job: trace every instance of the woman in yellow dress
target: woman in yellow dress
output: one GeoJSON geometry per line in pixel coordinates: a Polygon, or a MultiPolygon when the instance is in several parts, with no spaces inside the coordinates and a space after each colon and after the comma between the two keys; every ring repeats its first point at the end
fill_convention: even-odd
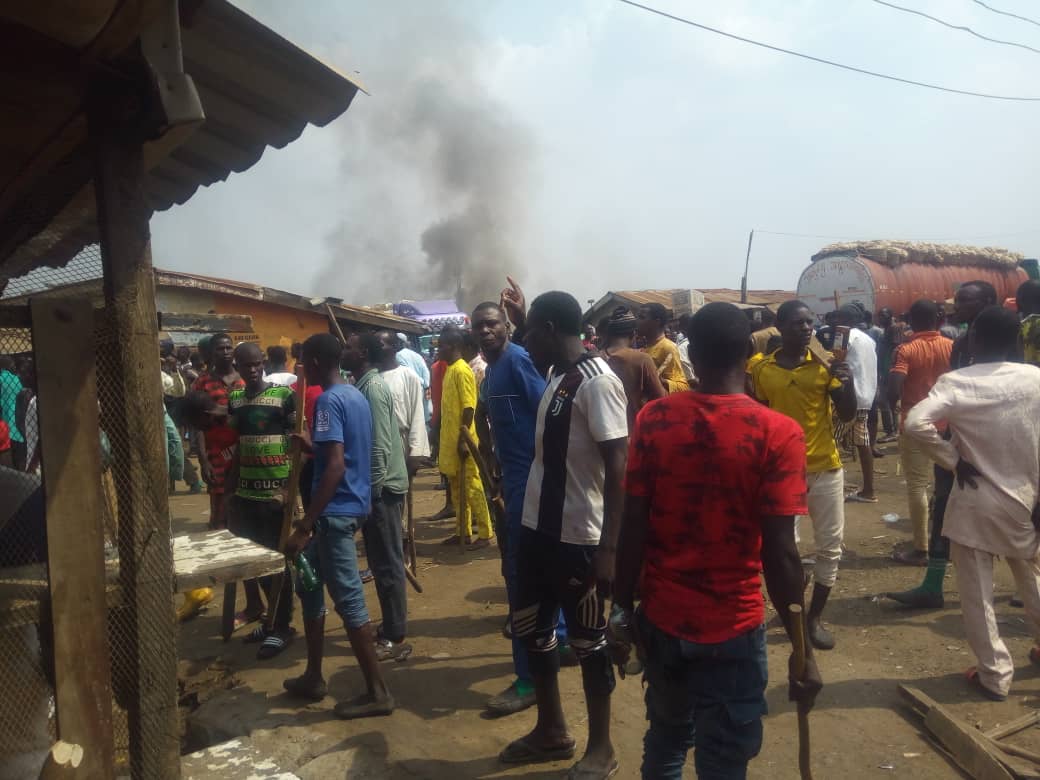
{"type": "Polygon", "coordinates": [[[689,390],[689,386],[682,368],[681,360],[677,345],[666,336],[665,328],[669,318],[667,309],[660,303],[651,303],[641,306],[638,315],[637,333],[644,339],[645,345],[643,351],[647,353],[654,362],[663,385],[670,394],[689,390]]]}

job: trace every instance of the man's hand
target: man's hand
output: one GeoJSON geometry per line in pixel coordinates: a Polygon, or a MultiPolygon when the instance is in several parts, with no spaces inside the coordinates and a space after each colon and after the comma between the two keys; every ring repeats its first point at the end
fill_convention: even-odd
{"type": "Polygon", "coordinates": [[[469,455],[469,451],[464,439],[460,435],[457,445],[457,453],[460,459],[461,460],[465,460],[469,455]]]}
{"type": "Polygon", "coordinates": [[[593,578],[601,596],[605,597],[610,595],[615,577],[616,557],[616,550],[599,547],[593,555],[592,563],[593,578]]]}
{"type": "Polygon", "coordinates": [[[971,489],[977,489],[978,487],[975,477],[982,476],[976,467],[962,458],[958,462],[955,468],[956,480],[959,488],[963,489],[966,483],[971,489]]]}
{"type": "Polygon", "coordinates": [[[789,700],[798,702],[799,708],[809,712],[814,705],[816,697],[823,685],[814,657],[806,657],[804,674],[801,679],[797,679],[794,672],[795,662],[795,657],[793,652],[789,658],[789,700]]]}
{"type": "Polygon", "coordinates": [[[829,369],[832,376],[840,381],[844,384],[848,382],[852,379],[852,374],[847,362],[834,360],[836,361],[831,362],[829,369]]]}
{"type": "Polygon", "coordinates": [[[201,479],[208,485],[212,485],[214,481],[214,472],[212,466],[208,460],[200,458],[199,464],[201,479]]]}
{"type": "Polygon", "coordinates": [[[303,526],[297,525],[286,541],[285,552],[286,557],[294,561],[300,553],[308,544],[313,534],[312,530],[303,528],[303,526]]]}
{"type": "Polygon", "coordinates": [[[501,294],[501,300],[510,321],[518,328],[523,325],[526,319],[526,301],[523,292],[517,283],[511,276],[507,276],[508,287],[503,290],[501,294]]]}
{"type": "Polygon", "coordinates": [[[301,451],[308,454],[313,454],[313,445],[310,433],[308,429],[305,425],[301,433],[290,432],[290,437],[300,443],[301,451]]]}
{"type": "Polygon", "coordinates": [[[414,478],[417,473],[423,466],[424,458],[417,456],[412,456],[410,455],[406,457],[406,467],[410,478],[414,478]]]}

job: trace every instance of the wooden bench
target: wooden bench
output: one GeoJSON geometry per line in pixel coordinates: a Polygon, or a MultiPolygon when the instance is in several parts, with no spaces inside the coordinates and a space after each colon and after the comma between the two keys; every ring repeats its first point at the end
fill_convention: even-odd
{"type": "MultiPolygon", "coordinates": [[[[173,538],[174,577],[172,593],[184,592],[198,588],[215,586],[278,573],[284,570],[284,556],[246,539],[236,536],[225,530],[180,535],[173,538]]],[[[38,622],[40,601],[50,597],[45,564],[33,564],[19,567],[0,568],[0,630],[38,622]]],[[[106,606],[110,609],[117,608],[123,603],[118,560],[106,561],[106,606]]]]}

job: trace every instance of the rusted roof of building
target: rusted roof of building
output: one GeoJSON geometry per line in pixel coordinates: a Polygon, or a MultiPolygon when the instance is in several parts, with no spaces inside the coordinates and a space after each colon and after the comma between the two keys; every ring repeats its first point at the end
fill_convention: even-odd
{"type": "MultiPolygon", "coordinates": [[[[610,291],[593,304],[585,315],[585,320],[590,321],[606,315],[616,306],[625,306],[634,308],[651,303],[659,303],[671,311],[673,304],[673,295],[685,291],[681,288],[674,289],[656,289],[632,291],[610,291]]],[[[765,307],[774,309],[781,303],[795,298],[794,291],[774,290],[747,290],[747,305],[765,307]]],[[[728,302],[740,305],[741,294],[740,290],[721,288],[698,289],[704,296],[705,303],[716,302],[728,302]]]]}

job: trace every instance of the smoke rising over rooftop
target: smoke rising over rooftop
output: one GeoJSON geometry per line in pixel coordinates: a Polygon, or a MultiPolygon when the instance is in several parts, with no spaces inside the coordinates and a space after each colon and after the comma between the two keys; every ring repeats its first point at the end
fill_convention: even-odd
{"type": "Polygon", "coordinates": [[[535,151],[534,137],[521,121],[490,93],[478,77],[495,55],[466,21],[438,14],[410,20],[379,46],[384,55],[371,59],[375,69],[360,76],[373,95],[357,99],[345,132],[350,135],[344,151],[343,172],[358,198],[343,209],[341,223],[327,238],[328,260],[318,275],[318,285],[350,290],[355,303],[370,303],[408,298],[457,296],[464,310],[487,298],[496,299],[507,272],[513,269],[526,217],[530,169],[535,151]]]}

